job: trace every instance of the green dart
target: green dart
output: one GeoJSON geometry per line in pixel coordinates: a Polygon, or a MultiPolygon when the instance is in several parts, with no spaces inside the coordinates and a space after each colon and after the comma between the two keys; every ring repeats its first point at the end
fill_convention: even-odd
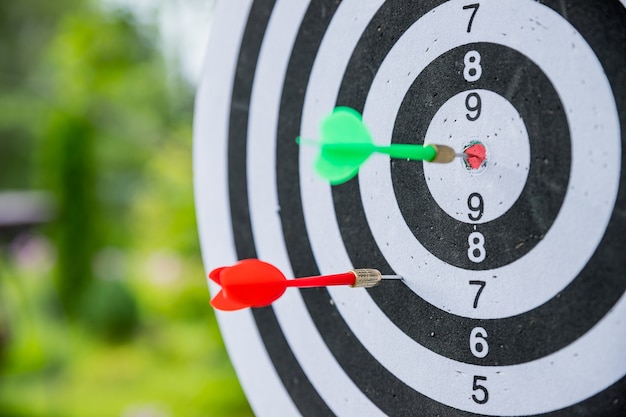
{"type": "Polygon", "coordinates": [[[375,152],[387,154],[392,158],[442,163],[451,162],[457,155],[452,148],[444,145],[435,145],[393,144],[389,146],[378,146],[373,143],[370,132],[363,122],[361,114],[352,108],[346,107],[336,107],[333,112],[320,123],[320,141],[309,140],[299,137],[295,140],[299,144],[309,144],[319,146],[319,152],[314,165],[316,173],[333,185],[337,185],[345,182],[356,176],[361,165],[375,152]]]}

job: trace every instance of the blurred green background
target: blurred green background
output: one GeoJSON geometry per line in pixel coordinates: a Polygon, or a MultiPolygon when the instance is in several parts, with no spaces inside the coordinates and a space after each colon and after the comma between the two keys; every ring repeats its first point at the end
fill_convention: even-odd
{"type": "Polygon", "coordinates": [[[21,0],[1,2],[0,16],[0,417],[69,416],[173,417],[178,416],[245,416],[252,415],[229,361],[210,307],[196,230],[192,178],[192,122],[194,86],[175,59],[167,59],[158,22],[169,21],[170,28],[186,24],[168,16],[173,0],[153,1],[152,12],[141,16],[123,5],[91,0],[21,0]]]}

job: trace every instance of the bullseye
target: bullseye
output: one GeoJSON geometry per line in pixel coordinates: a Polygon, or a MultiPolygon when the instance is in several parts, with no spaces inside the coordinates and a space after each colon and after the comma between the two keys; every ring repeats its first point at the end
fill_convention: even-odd
{"type": "MultiPolygon", "coordinates": [[[[445,213],[458,221],[474,223],[485,223],[497,219],[509,210],[515,204],[526,184],[531,163],[529,137],[525,122],[514,105],[500,94],[486,89],[474,89],[459,92],[445,101],[428,121],[429,125],[424,139],[424,143],[443,143],[460,152],[464,157],[457,163],[446,165],[436,164],[423,164],[423,176],[428,188],[428,193],[445,213]],[[476,218],[467,203],[467,197],[474,192],[480,194],[484,202],[490,202],[484,205],[482,217],[476,218]],[[481,116],[476,120],[466,117],[463,112],[467,113],[466,102],[474,105],[473,97],[480,97],[481,116]],[[453,183],[456,190],[470,190],[462,197],[450,192],[450,188],[453,183]]],[[[372,121],[372,128],[380,138],[392,133],[378,128],[378,121],[372,121]]],[[[406,178],[415,168],[406,164],[408,172],[398,173],[400,178],[406,178]]],[[[400,200],[409,191],[397,191],[400,200]]],[[[409,184],[415,189],[414,183],[420,179],[415,177],[409,184]]],[[[395,169],[402,169],[402,164],[396,164],[395,169]]],[[[423,124],[419,121],[412,123],[423,124]]]]}
{"type": "Polygon", "coordinates": [[[462,150],[465,155],[464,162],[467,169],[477,171],[485,168],[487,161],[487,154],[485,146],[481,142],[477,141],[472,141],[462,150]]]}

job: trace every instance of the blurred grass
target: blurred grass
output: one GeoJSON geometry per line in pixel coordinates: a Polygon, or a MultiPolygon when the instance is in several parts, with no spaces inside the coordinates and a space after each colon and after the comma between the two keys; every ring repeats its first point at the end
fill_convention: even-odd
{"type": "Polygon", "coordinates": [[[0,225],[0,417],[61,417],[86,416],[155,417],[248,416],[252,414],[225,351],[209,300],[198,242],[193,199],[191,127],[194,88],[166,65],[156,45],[154,27],[141,26],[124,10],[104,11],[95,0],[23,0],[0,5],[0,191],[42,190],[54,200],[53,221],[40,224],[0,225]]]}
{"type": "MultiPolygon", "coordinates": [[[[0,392],[0,415],[5,416],[161,416],[247,416],[251,414],[226,355],[211,310],[206,307],[206,288],[201,280],[186,279],[159,286],[140,280],[133,281],[132,286],[141,307],[142,323],[132,338],[127,341],[112,343],[91,333],[90,329],[68,323],[61,318],[51,297],[53,293],[44,275],[8,267],[5,259],[2,266],[1,292],[4,320],[9,319],[12,323],[9,348],[4,352],[0,392]]],[[[187,265],[191,269],[197,269],[198,265],[187,265]]]]}

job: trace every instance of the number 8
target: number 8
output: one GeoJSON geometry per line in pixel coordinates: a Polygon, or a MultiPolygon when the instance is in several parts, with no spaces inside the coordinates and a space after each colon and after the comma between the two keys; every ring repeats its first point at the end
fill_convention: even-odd
{"type": "Polygon", "coordinates": [[[481,57],[479,53],[474,50],[470,50],[465,54],[464,61],[464,66],[463,75],[465,79],[469,82],[474,82],[481,78],[482,72],[482,68],[480,64],[481,57]]]}
{"type": "Polygon", "coordinates": [[[469,247],[467,253],[469,258],[472,262],[479,263],[485,259],[486,255],[486,251],[484,247],[485,240],[483,234],[476,231],[471,233],[468,237],[468,241],[469,247]],[[478,254],[475,253],[478,252],[478,254]]]}

